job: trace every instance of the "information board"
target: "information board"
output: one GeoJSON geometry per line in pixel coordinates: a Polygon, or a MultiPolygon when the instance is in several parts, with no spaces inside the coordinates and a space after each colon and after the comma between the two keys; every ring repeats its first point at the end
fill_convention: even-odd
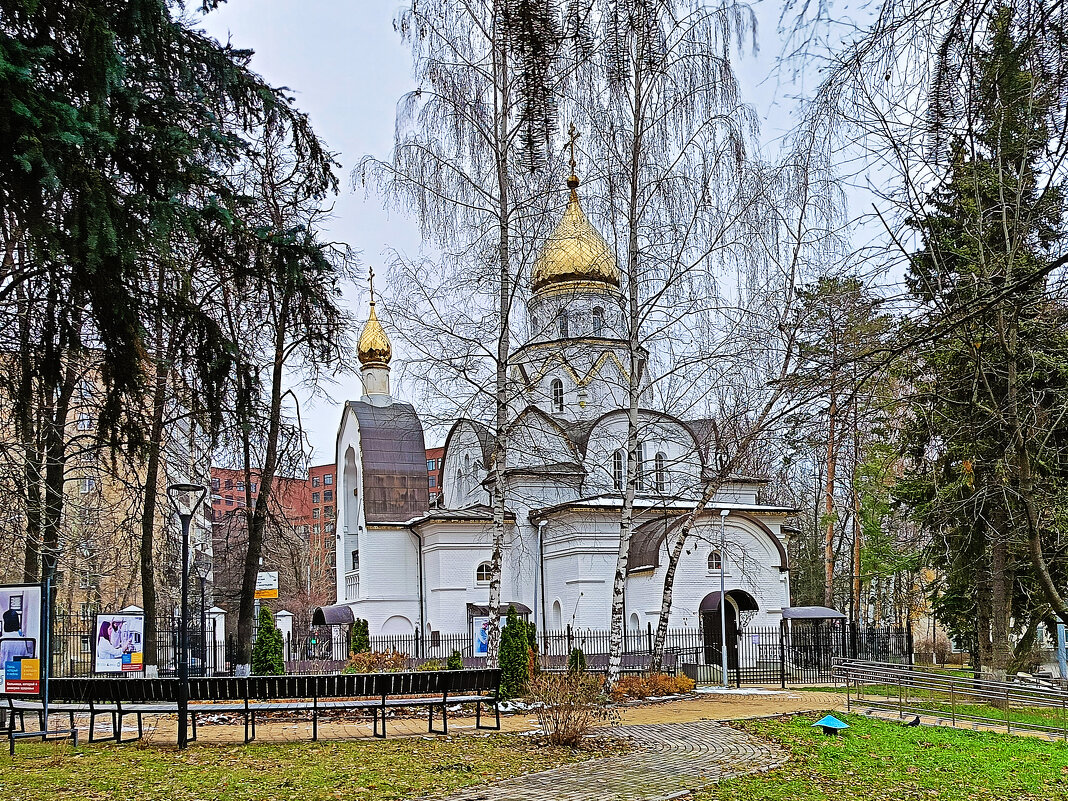
{"type": "Polygon", "coordinates": [[[41,649],[42,591],[38,584],[0,586],[0,666],[0,694],[37,695],[41,690],[41,649]]]}
{"type": "Polygon", "coordinates": [[[95,673],[117,673],[142,671],[144,667],[143,650],[143,638],[144,618],[140,615],[115,613],[97,615],[95,629],[95,673]]]}

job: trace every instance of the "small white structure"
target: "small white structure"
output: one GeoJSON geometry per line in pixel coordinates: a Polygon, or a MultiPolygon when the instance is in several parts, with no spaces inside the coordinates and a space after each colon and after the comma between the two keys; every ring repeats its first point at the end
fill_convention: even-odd
{"type": "MultiPolygon", "coordinates": [[[[504,609],[512,604],[541,629],[608,628],[625,478],[626,400],[629,362],[620,274],[611,250],[583,214],[572,175],[568,207],[535,264],[528,308],[531,337],[510,358],[513,381],[509,460],[504,472],[509,531],[503,560],[501,601],[504,609]]],[[[391,398],[389,383],[390,343],[377,318],[372,297],[371,314],[359,342],[365,394],[344,406],[337,441],[337,599],[369,622],[371,634],[467,634],[471,637],[488,612],[492,523],[489,492],[490,430],[478,420],[455,421],[444,445],[441,506],[430,510],[422,426],[414,407],[391,398]]],[[[737,477],[721,490],[698,519],[678,567],[669,626],[718,629],[721,573],[725,571],[728,631],[744,625],[777,625],[790,596],[783,522],[794,510],[759,503],[759,479],[737,477]]],[[[671,532],[701,496],[715,430],[709,420],[682,420],[658,410],[642,408],[639,417],[641,460],[625,602],[626,628],[644,630],[658,621],[671,532]]]]}

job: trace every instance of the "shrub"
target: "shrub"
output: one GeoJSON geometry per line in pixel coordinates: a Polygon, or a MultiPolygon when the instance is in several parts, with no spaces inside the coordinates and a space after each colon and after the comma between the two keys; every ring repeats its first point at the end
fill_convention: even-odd
{"type": "Polygon", "coordinates": [[[259,622],[256,642],[253,647],[251,657],[251,671],[253,675],[281,675],[285,673],[285,666],[283,656],[283,645],[282,634],[275,624],[273,616],[269,606],[261,605],[259,616],[259,622]]]}
{"type": "Polygon", "coordinates": [[[405,669],[408,658],[407,654],[391,650],[389,651],[368,651],[350,654],[349,662],[341,672],[348,673],[395,672],[405,669]]]}
{"type": "Polygon", "coordinates": [[[530,695],[537,704],[537,715],[540,726],[550,744],[576,747],[596,723],[613,719],[614,712],[606,706],[606,699],[602,693],[599,679],[579,671],[573,671],[564,675],[541,673],[530,681],[530,695]]]}
{"type": "Polygon", "coordinates": [[[462,670],[464,667],[463,661],[460,652],[457,650],[453,650],[447,661],[447,670],[462,670]]]}
{"type": "Polygon", "coordinates": [[[368,621],[364,619],[356,619],[353,624],[350,631],[350,653],[357,653],[370,652],[371,648],[369,636],[369,628],[368,621]]]}
{"type": "Polygon", "coordinates": [[[619,701],[629,698],[644,699],[648,697],[655,697],[690,692],[695,688],[695,681],[683,675],[674,676],[660,673],[655,673],[644,676],[634,676],[630,675],[621,677],[613,688],[611,694],[612,700],[619,701]]]}
{"type": "Polygon", "coordinates": [[[580,673],[586,671],[586,661],[583,649],[575,647],[570,653],[568,659],[567,669],[569,673],[580,673]]]}
{"type": "Polygon", "coordinates": [[[436,659],[431,659],[424,662],[414,669],[418,671],[429,672],[441,671],[446,669],[445,663],[436,659]]]}
{"type": "Polygon", "coordinates": [[[521,695],[526,691],[529,680],[529,636],[527,632],[528,627],[526,623],[519,619],[514,607],[510,605],[505,626],[501,634],[500,654],[501,682],[501,693],[503,698],[511,698],[521,695]]]}

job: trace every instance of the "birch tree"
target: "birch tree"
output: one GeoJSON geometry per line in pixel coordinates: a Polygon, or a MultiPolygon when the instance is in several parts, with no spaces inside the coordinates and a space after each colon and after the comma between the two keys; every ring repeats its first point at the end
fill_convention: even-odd
{"type": "Polygon", "coordinates": [[[490,410],[492,447],[487,467],[493,508],[488,662],[496,666],[498,656],[502,561],[507,535],[505,478],[509,447],[509,360],[513,339],[513,311],[524,260],[535,239],[539,206],[549,195],[542,171],[553,131],[556,54],[560,44],[559,11],[555,2],[509,2],[505,0],[448,1],[432,4],[413,2],[400,12],[396,25],[404,42],[410,47],[417,87],[398,102],[394,149],[388,161],[365,156],[355,172],[355,182],[381,190],[390,204],[414,212],[425,240],[441,251],[441,267],[397,260],[398,283],[423,288],[414,302],[425,302],[418,317],[434,320],[440,363],[431,380],[458,393],[467,411],[490,410]],[[458,301],[450,310],[446,298],[458,301]]]}

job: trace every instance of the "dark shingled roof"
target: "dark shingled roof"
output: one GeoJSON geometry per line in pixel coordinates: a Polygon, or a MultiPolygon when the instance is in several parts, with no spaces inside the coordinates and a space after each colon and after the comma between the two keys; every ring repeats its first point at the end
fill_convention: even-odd
{"type": "Polygon", "coordinates": [[[359,423],[363,470],[364,509],[367,523],[406,521],[426,514],[429,510],[429,496],[423,428],[414,407],[409,404],[397,403],[380,407],[360,401],[350,401],[348,405],[355,414],[359,423]]]}

